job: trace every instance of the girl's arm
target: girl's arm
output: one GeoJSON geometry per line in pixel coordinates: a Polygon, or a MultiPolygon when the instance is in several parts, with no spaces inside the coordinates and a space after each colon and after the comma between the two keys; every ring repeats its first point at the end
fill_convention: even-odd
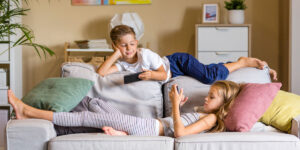
{"type": "Polygon", "coordinates": [[[167,74],[162,64],[157,70],[142,70],[146,72],[143,72],[143,73],[139,75],[139,78],[143,80],[154,80],[163,81],[167,79],[167,74]]]}
{"type": "Polygon", "coordinates": [[[121,57],[121,54],[119,50],[116,50],[97,70],[97,73],[102,76],[104,76],[118,71],[118,68],[114,65],[112,64],[121,57]]]}
{"type": "Polygon", "coordinates": [[[180,116],[176,116],[180,118],[177,119],[178,121],[177,125],[178,124],[182,124],[177,126],[174,119],[174,135],[175,137],[179,137],[187,135],[196,134],[206,130],[208,130],[214,127],[217,120],[217,118],[215,114],[209,114],[201,118],[197,121],[196,122],[185,127],[184,127],[182,122],[181,121],[180,116]]]}
{"type": "Polygon", "coordinates": [[[183,90],[181,89],[179,95],[176,89],[177,87],[175,86],[178,86],[174,84],[169,94],[170,98],[171,99],[173,108],[172,111],[174,126],[174,135],[175,137],[179,137],[187,135],[199,133],[205,130],[208,130],[212,128],[215,124],[217,120],[217,118],[215,114],[209,114],[201,118],[196,122],[186,127],[184,125],[181,120],[180,115],[179,104],[180,106],[180,100],[184,97],[183,94],[183,90]]]}

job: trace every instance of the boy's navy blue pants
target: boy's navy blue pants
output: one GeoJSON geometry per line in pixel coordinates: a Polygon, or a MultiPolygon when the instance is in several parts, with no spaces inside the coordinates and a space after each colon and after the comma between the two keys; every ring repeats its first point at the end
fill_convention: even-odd
{"type": "Polygon", "coordinates": [[[201,63],[195,58],[191,55],[186,53],[175,53],[173,54],[165,57],[169,58],[168,59],[170,63],[170,69],[173,77],[185,75],[190,76],[196,79],[205,84],[211,84],[218,80],[225,80],[229,74],[229,70],[225,67],[223,63],[205,65],[201,63]]]}

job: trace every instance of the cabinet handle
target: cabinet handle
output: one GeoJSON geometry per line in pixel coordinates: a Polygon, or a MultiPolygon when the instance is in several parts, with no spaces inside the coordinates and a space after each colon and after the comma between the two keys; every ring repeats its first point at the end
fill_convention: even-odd
{"type": "Polygon", "coordinates": [[[215,52],[217,56],[218,55],[228,55],[230,53],[226,52],[215,52]]]}
{"type": "Polygon", "coordinates": [[[228,28],[220,27],[215,27],[216,30],[223,31],[228,31],[229,29],[228,28]]]}

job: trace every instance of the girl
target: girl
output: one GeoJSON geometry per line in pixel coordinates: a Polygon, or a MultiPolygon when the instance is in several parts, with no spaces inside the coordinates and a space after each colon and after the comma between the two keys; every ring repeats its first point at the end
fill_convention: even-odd
{"type": "Polygon", "coordinates": [[[96,99],[99,105],[91,105],[90,111],[80,112],[55,112],[37,109],[27,105],[17,98],[14,95],[10,89],[8,92],[8,100],[14,109],[16,114],[16,119],[34,118],[45,119],[51,121],[55,124],[61,126],[71,126],[75,127],[82,126],[87,127],[102,128],[107,134],[114,135],[133,135],[154,136],[161,135],[176,137],[204,132],[208,131],[213,132],[220,132],[225,130],[223,119],[226,116],[227,112],[236,96],[239,92],[239,85],[233,82],[227,81],[217,81],[210,88],[208,95],[205,99],[204,112],[198,113],[192,113],[180,114],[179,107],[184,104],[181,101],[184,97],[182,88],[178,94],[177,89],[177,85],[173,85],[169,94],[173,105],[173,111],[172,109],[173,118],[169,117],[156,119],[148,118],[140,118],[123,114],[109,105],[104,100],[96,99]]]}
{"type": "MultiPolygon", "coordinates": [[[[215,81],[220,80],[224,80],[227,78],[228,74],[238,69],[246,67],[253,67],[261,69],[266,65],[266,62],[260,60],[255,58],[251,58],[243,57],[239,58],[236,62],[205,65],[201,63],[194,57],[186,53],[175,53],[166,57],[162,58],[157,54],[148,49],[142,48],[137,48],[138,42],[135,37],[135,33],[132,27],[124,25],[120,25],[113,28],[110,33],[110,36],[113,43],[112,46],[115,51],[96,71],[102,76],[103,76],[119,71],[130,71],[134,73],[140,72],[144,72],[138,76],[143,80],[152,80],[167,81],[169,78],[184,75],[190,76],[198,80],[203,83],[207,84],[211,84],[215,81]]],[[[275,71],[271,69],[270,73],[273,77],[274,80],[277,80],[277,75],[275,71]]]]}

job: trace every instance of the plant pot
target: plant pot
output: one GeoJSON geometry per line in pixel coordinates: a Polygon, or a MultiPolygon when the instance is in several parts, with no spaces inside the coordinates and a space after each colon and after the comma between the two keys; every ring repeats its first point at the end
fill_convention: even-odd
{"type": "Polygon", "coordinates": [[[232,24],[244,24],[245,17],[244,16],[244,10],[230,10],[229,13],[229,23],[232,24]]]}

